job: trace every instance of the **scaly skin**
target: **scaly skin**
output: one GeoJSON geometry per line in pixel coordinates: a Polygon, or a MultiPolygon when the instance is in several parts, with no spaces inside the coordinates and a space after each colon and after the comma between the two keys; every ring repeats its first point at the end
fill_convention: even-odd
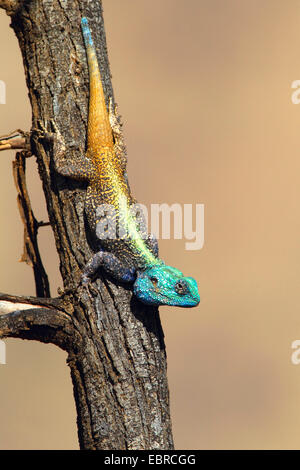
{"type": "Polygon", "coordinates": [[[130,211],[130,207],[136,202],[131,195],[127,179],[125,161],[118,153],[111,124],[110,116],[107,110],[96,54],[88,24],[87,19],[83,18],[81,23],[87,55],[90,80],[90,89],[87,146],[86,156],[79,161],[73,161],[63,166],[56,156],[55,163],[57,171],[64,176],[88,182],[85,206],[85,210],[91,230],[97,233],[97,228],[102,219],[98,214],[97,209],[108,203],[114,210],[109,219],[117,225],[128,236],[100,239],[100,250],[92,258],[84,269],[82,275],[82,280],[84,284],[88,283],[97,270],[101,268],[118,280],[125,282],[133,282],[133,290],[136,297],[146,304],[191,307],[198,305],[200,299],[196,282],[193,278],[185,277],[179,270],[165,265],[163,261],[158,257],[158,248],[156,239],[148,234],[137,225],[137,221],[130,211]]]}

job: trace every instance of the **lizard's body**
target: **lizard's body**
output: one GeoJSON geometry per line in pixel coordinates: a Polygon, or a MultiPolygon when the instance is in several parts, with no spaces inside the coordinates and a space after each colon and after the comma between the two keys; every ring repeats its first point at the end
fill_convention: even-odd
{"type": "Polygon", "coordinates": [[[165,265],[163,261],[159,259],[157,241],[139,228],[136,219],[130,212],[130,207],[136,202],[130,192],[126,174],[126,162],[124,155],[120,154],[111,123],[116,118],[110,108],[110,115],[107,110],[96,54],[87,20],[82,18],[82,29],[87,53],[90,81],[90,89],[87,146],[86,156],[78,162],[70,162],[64,166],[56,159],[56,170],[64,176],[88,182],[85,205],[85,211],[89,225],[92,231],[97,233],[97,225],[102,220],[97,211],[104,205],[109,205],[114,209],[112,220],[125,237],[101,238],[100,242],[101,250],[94,255],[83,271],[82,280],[86,284],[100,267],[120,281],[134,282],[134,293],[143,303],[158,305],[175,305],[188,307],[197,305],[200,301],[196,281],[191,278],[184,277],[181,272],[174,268],[165,265]]]}

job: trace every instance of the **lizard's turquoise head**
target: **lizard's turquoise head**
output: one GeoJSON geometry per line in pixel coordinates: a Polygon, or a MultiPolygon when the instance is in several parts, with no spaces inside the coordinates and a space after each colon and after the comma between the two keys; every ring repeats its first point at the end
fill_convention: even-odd
{"type": "Polygon", "coordinates": [[[198,305],[200,301],[200,298],[196,281],[191,277],[184,277],[182,273],[177,269],[166,265],[158,265],[138,272],[136,280],[134,284],[134,293],[139,300],[146,304],[153,305],[164,305],[186,307],[193,307],[198,305]]]}

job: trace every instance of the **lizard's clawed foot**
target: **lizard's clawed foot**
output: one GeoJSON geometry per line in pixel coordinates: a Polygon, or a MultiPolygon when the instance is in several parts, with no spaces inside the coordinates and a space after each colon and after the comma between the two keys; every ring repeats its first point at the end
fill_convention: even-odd
{"type": "Polygon", "coordinates": [[[83,272],[80,277],[80,279],[78,285],[78,289],[80,289],[82,294],[81,295],[91,294],[95,296],[99,295],[99,293],[96,287],[93,285],[91,277],[88,276],[83,272]]]}
{"type": "Polygon", "coordinates": [[[38,120],[37,123],[37,127],[32,128],[31,132],[34,137],[35,135],[38,140],[49,140],[53,139],[53,138],[52,134],[48,131],[47,126],[47,122],[46,120],[44,125],[44,122],[42,120],[38,120]]]}
{"type": "Polygon", "coordinates": [[[83,287],[87,287],[91,282],[91,278],[84,273],[82,273],[80,278],[79,285],[81,285],[83,287]]]}
{"type": "Polygon", "coordinates": [[[38,120],[38,127],[32,129],[32,133],[37,135],[38,139],[41,140],[45,140],[49,142],[50,143],[56,143],[61,147],[65,148],[65,146],[63,138],[53,118],[48,121],[42,122],[42,120],[38,120]]]}

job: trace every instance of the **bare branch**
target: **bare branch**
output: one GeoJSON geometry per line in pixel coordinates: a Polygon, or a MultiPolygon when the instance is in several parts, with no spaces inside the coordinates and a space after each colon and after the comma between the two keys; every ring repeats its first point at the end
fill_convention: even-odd
{"type": "Polygon", "coordinates": [[[52,225],[50,223],[50,222],[39,221],[41,222],[37,222],[38,226],[39,227],[43,227],[52,225]]]}
{"type": "Polygon", "coordinates": [[[21,8],[24,2],[24,0],[0,0],[0,8],[6,10],[7,15],[12,16],[21,8]]]}
{"type": "Polygon", "coordinates": [[[0,316],[0,338],[6,338],[11,337],[32,340],[37,340],[46,343],[53,343],[65,350],[69,350],[73,342],[75,330],[70,316],[58,310],[28,304],[16,303],[5,301],[0,301],[0,313],[4,311],[10,311],[11,312],[0,316]]]}
{"type": "Polygon", "coordinates": [[[6,135],[1,136],[0,139],[0,151],[15,149],[19,149],[28,151],[27,155],[26,156],[31,156],[30,152],[31,148],[30,143],[30,134],[26,133],[19,129],[16,130],[6,135]],[[30,155],[28,155],[29,152],[30,154],[30,155]]]}
{"type": "Polygon", "coordinates": [[[26,310],[36,308],[38,309],[43,307],[39,306],[30,304],[22,303],[18,303],[7,301],[0,301],[0,314],[7,314],[12,313],[16,311],[22,310],[26,310]]]}
{"type": "Polygon", "coordinates": [[[24,227],[24,243],[23,254],[20,260],[21,261],[25,262],[33,268],[37,296],[42,297],[50,297],[50,291],[48,277],[44,268],[39,251],[37,237],[39,225],[33,213],[31,206],[29,195],[27,190],[25,174],[26,170],[26,165],[25,152],[17,152],[15,161],[13,163],[13,169],[14,179],[18,194],[17,198],[19,210],[24,227]]]}
{"type": "Polygon", "coordinates": [[[0,293],[0,301],[7,301],[15,304],[19,303],[34,306],[51,308],[59,310],[63,312],[72,313],[73,311],[70,305],[61,298],[50,298],[27,296],[17,296],[1,292],[0,293]]]}

